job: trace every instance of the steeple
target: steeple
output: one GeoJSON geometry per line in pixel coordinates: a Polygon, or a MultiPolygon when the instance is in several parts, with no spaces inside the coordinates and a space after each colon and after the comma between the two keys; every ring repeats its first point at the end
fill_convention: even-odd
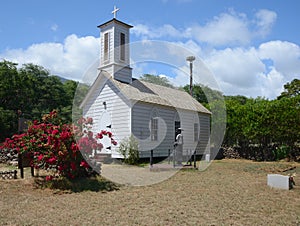
{"type": "Polygon", "coordinates": [[[113,78],[119,81],[127,83],[132,83],[132,68],[130,68],[130,58],[129,39],[130,33],[129,29],[133,27],[121,21],[116,19],[116,14],[119,9],[115,7],[112,13],[114,14],[114,18],[98,26],[100,29],[100,65],[99,70],[105,70],[111,74],[113,78]]]}

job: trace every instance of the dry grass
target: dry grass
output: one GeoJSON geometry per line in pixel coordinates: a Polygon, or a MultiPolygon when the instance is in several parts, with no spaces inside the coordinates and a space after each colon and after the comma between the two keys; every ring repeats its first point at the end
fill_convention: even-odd
{"type": "Polygon", "coordinates": [[[216,160],[206,171],[202,172],[191,170],[182,170],[173,177],[159,184],[143,187],[134,187],[122,186],[117,190],[108,191],[100,189],[98,192],[88,191],[66,193],[64,192],[57,193],[49,189],[36,189],[32,179],[5,181],[0,181],[0,225],[295,225],[300,224],[300,164],[294,163],[257,163],[240,160],[216,160]],[[295,164],[298,175],[295,180],[297,186],[293,189],[288,191],[269,188],[266,184],[266,173],[271,172],[279,172],[291,166],[295,164]]]}

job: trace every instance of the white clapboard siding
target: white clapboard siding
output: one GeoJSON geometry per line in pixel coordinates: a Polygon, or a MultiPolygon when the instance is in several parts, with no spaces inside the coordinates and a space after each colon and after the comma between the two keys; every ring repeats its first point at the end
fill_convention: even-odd
{"type": "Polygon", "coordinates": [[[210,116],[206,114],[199,114],[200,128],[199,138],[199,142],[197,146],[197,154],[202,154],[211,152],[210,151],[210,116]]]}
{"type": "Polygon", "coordinates": [[[181,125],[184,130],[182,133],[184,138],[184,145],[183,147],[184,153],[190,153],[197,149],[197,154],[203,154],[209,147],[209,115],[205,114],[199,114],[196,112],[184,110],[180,110],[162,106],[160,105],[153,105],[139,102],[134,105],[132,109],[132,132],[139,141],[139,145],[140,157],[149,157],[151,148],[154,152],[154,157],[164,157],[168,155],[168,150],[170,149],[172,154],[175,135],[175,115],[177,111],[178,113],[181,125]],[[151,141],[150,132],[150,120],[154,111],[156,112],[159,119],[158,134],[159,138],[158,141],[151,141]],[[195,141],[194,136],[194,123],[198,123],[199,127],[199,137],[198,141],[195,141]],[[166,127],[162,126],[165,122],[166,127]],[[164,133],[165,129],[167,133],[164,133]]]}
{"type": "Polygon", "coordinates": [[[114,79],[127,83],[131,83],[132,81],[132,69],[129,67],[125,67],[121,65],[114,65],[114,79]]]}
{"type": "Polygon", "coordinates": [[[116,62],[120,64],[129,65],[129,45],[128,47],[129,39],[129,30],[127,27],[121,26],[120,25],[115,27],[114,36],[114,49],[115,47],[114,56],[114,62],[116,62]],[[124,61],[120,59],[120,36],[122,32],[125,36],[125,43],[128,45],[125,45],[125,59],[124,61]]]}
{"type": "MultiPolygon", "coordinates": [[[[93,94],[90,97],[83,109],[83,113],[84,117],[92,117],[94,122],[93,128],[93,132],[99,132],[102,128],[99,127],[100,123],[99,121],[102,114],[105,111],[104,106],[104,101],[106,104],[106,110],[111,116],[111,120],[112,126],[111,130],[114,136],[114,138],[119,144],[122,139],[130,134],[131,128],[130,103],[122,94],[113,84],[110,80],[107,80],[104,86],[94,90],[93,94]]],[[[118,144],[117,146],[112,146],[112,151],[116,152],[118,148],[118,144]]]]}
{"type": "Polygon", "coordinates": [[[141,158],[150,156],[150,149],[155,150],[155,156],[168,156],[168,149],[170,149],[174,142],[174,120],[175,110],[171,108],[158,105],[155,105],[139,102],[135,103],[132,109],[132,132],[134,136],[138,139],[139,143],[139,149],[141,158]],[[150,123],[153,111],[154,113],[155,111],[158,118],[158,141],[151,141],[150,132],[150,123]]]}

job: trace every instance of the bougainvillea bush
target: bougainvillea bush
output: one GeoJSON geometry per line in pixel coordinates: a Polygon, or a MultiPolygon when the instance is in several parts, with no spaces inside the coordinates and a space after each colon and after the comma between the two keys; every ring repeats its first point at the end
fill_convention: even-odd
{"type": "MultiPolygon", "coordinates": [[[[93,121],[92,118],[83,118],[79,119],[76,125],[62,124],[60,122],[56,111],[53,111],[48,114],[43,116],[41,121],[34,120],[25,133],[13,135],[12,138],[7,138],[3,144],[1,149],[6,148],[14,149],[30,160],[32,166],[37,169],[41,169],[50,170],[60,176],[72,179],[80,177],[85,177],[90,175],[94,172],[100,172],[96,167],[101,165],[92,162],[90,158],[96,150],[101,150],[103,147],[100,140],[105,136],[109,136],[113,144],[116,145],[117,143],[113,138],[112,133],[108,131],[102,131],[94,135],[91,130],[93,121]]],[[[45,178],[49,180],[53,179],[53,175],[50,175],[45,178]]]]}

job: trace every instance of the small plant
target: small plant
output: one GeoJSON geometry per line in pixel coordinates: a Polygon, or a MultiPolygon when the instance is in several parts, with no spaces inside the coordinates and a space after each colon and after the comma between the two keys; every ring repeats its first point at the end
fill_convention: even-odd
{"type": "Polygon", "coordinates": [[[283,145],[281,146],[277,148],[276,147],[274,151],[273,149],[273,154],[274,154],[276,162],[277,161],[283,159],[287,157],[289,152],[290,151],[288,146],[283,145]]]}
{"type": "Polygon", "coordinates": [[[119,152],[123,155],[124,159],[124,162],[131,165],[135,165],[137,164],[139,159],[138,142],[134,137],[132,134],[129,138],[125,138],[120,144],[119,148],[119,152]]]}

